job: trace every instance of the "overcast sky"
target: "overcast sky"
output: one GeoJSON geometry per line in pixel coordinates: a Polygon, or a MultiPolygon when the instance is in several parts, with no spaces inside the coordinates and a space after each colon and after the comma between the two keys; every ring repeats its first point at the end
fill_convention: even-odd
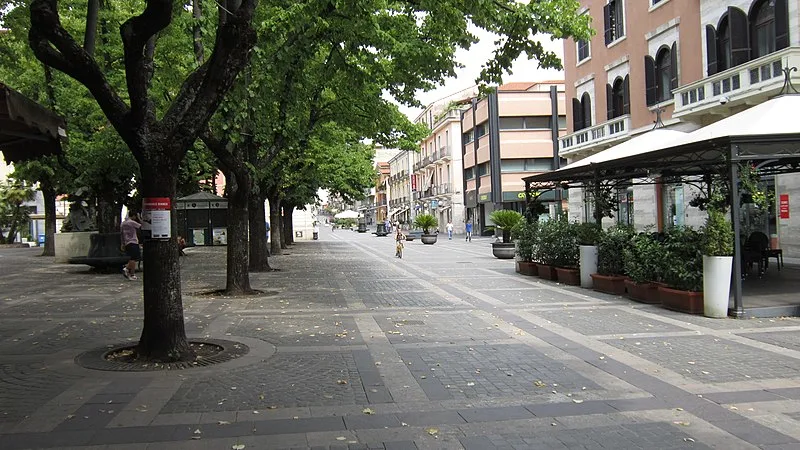
{"type": "MultiPolygon", "coordinates": [[[[491,57],[496,37],[486,32],[480,33],[474,32],[482,40],[471,47],[470,51],[459,50],[456,55],[458,61],[466,66],[461,69],[457,70],[457,77],[448,79],[443,86],[431,91],[418,93],[417,97],[423,104],[427,105],[437,100],[472,86],[480,73],[483,63],[491,57]]],[[[503,77],[503,82],[526,81],[539,81],[557,79],[563,79],[563,71],[538,69],[536,61],[530,61],[523,55],[512,67],[512,73],[503,77]]],[[[551,41],[549,36],[543,36],[542,43],[546,50],[553,51],[563,59],[563,40],[551,41]]],[[[421,108],[409,108],[401,105],[401,110],[407,115],[413,121],[422,110],[421,108]]]]}

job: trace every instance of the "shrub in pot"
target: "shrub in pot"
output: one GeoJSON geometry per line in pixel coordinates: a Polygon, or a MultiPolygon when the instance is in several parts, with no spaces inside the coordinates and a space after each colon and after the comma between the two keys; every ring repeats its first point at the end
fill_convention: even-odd
{"type": "Polygon", "coordinates": [[[437,238],[436,234],[431,234],[431,230],[436,228],[438,225],[438,221],[435,216],[428,214],[421,214],[416,216],[413,222],[413,226],[422,229],[423,233],[421,237],[422,242],[425,244],[431,245],[435,243],[437,238]]]}
{"type": "Polygon", "coordinates": [[[695,314],[703,313],[702,272],[702,260],[703,236],[700,232],[689,227],[672,227],[667,231],[663,245],[664,246],[663,275],[665,285],[659,286],[659,295],[662,306],[679,311],[695,314]]]}
{"type": "Polygon", "coordinates": [[[512,239],[515,243],[515,252],[517,260],[517,272],[526,275],[532,276],[537,274],[536,269],[536,265],[533,261],[533,249],[537,231],[538,222],[531,221],[523,217],[512,229],[512,239]]]}
{"type": "Polygon", "coordinates": [[[702,241],[704,313],[707,317],[722,318],[727,317],[728,312],[734,243],[734,238],[731,223],[727,220],[723,211],[715,208],[709,208],[706,223],[702,230],[702,241]]]}
{"type": "Polygon", "coordinates": [[[546,221],[539,226],[538,239],[538,246],[534,247],[539,260],[538,272],[540,277],[554,280],[557,276],[556,268],[571,269],[577,273],[578,257],[577,234],[575,225],[568,222],[566,215],[562,215],[557,218],[546,221]]]}
{"type": "Polygon", "coordinates": [[[632,228],[628,226],[614,226],[605,231],[601,236],[598,242],[598,272],[591,275],[593,282],[593,289],[603,292],[612,294],[621,295],[625,294],[625,272],[623,255],[626,248],[630,246],[634,232],[632,228]]]}
{"type": "Polygon", "coordinates": [[[624,249],[623,261],[625,272],[628,277],[625,282],[628,298],[646,303],[659,303],[657,285],[652,283],[660,280],[659,271],[663,251],[660,244],[655,235],[649,232],[643,232],[632,237],[631,244],[624,249]]]}
{"type": "Polygon", "coordinates": [[[580,224],[576,224],[579,249],[580,285],[585,288],[592,288],[593,284],[591,274],[597,272],[597,244],[603,231],[601,226],[597,223],[585,222],[580,224]]]}
{"type": "Polygon", "coordinates": [[[495,210],[490,215],[490,219],[502,232],[502,242],[496,242],[492,244],[494,256],[500,259],[513,259],[515,252],[515,246],[511,239],[511,231],[517,223],[521,221],[523,217],[521,213],[511,210],[495,210]]]}

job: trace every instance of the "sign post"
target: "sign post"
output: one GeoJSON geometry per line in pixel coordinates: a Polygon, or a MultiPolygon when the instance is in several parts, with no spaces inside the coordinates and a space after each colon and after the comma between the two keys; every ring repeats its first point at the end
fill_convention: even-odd
{"type": "Polygon", "coordinates": [[[163,197],[158,198],[144,198],[142,209],[142,230],[149,231],[151,239],[167,239],[171,238],[171,198],[163,197]]]}

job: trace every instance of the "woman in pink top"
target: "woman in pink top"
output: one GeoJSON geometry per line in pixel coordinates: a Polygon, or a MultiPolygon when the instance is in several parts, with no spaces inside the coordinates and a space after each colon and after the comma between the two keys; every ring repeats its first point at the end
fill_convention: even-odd
{"type": "Polygon", "coordinates": [[[138,213],[131,213],[122,223],[120,227],[122,236],[122,242],[125,248],[125,252],[130,258],[123,270],[123,275],[130,280],[137,280],[138,278],[135,274],[136,263],[141,259],[141,254],[137,232],[141,227],[140,219],[138,213]]]}

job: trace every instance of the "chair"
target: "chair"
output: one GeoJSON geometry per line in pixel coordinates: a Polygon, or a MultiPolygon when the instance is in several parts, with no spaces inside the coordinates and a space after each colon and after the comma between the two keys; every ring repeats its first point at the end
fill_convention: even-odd
{"type": "Polygon", "coordinates": [[[758,232],[753,232],[747,239],[742,249],[742,260],[743,270],[748,270],[752,267],[754,263],[758,263],[758,272],[759,276],[763,275],[768,265],[767,257],[765,252],[769,249],[769,240],[764,233],[758,232]]]}
{"type": "Polygon", "coordinates": [[[782,249],[773,249],[770,245],[770,241],[767,236],[767,235],[762,232],[753,232],[747,240],[755,239],[761,249],[764,258],[765,268],[768,268],[769,262],[769,258],[774,257],[776,258],[776,264],[779,272],[783,264],[782,249]]]}

